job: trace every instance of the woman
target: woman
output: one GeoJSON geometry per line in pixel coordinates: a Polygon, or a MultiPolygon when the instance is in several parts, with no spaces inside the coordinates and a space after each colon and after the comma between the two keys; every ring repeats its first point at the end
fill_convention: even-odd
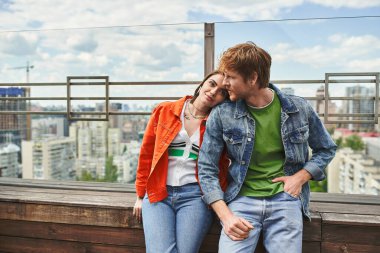
{"type": "MultiPolygon", "coordinates": [[[[203,203],[197,176],[197,161],[199,148],[202,142],[206,119],[212,108],[224,100],[229,95],[222,87],[223,75],[219,72],[213,72],[206,77],[197,88],[193,97],[187,96],[173,102],[163,102],[154,109],[144,135],[140,153],[137,171],[136,185],[137,199],[134,207],[133,214],[140,223],[143,219],[146,248],[147,253],[168,252],[193,253],[197,252],[212,222],[213,216],[212,211],[203,203]]],[[[224,154],[220,162],[221,173],[220,177],[221,185],[225,188],[227,184],[226,173],[227,175],[228,160],[224,154]]]]}

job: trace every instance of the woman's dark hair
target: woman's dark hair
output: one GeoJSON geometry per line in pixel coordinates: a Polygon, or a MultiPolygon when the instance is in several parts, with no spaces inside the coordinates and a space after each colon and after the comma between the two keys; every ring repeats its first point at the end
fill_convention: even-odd
{"type": "Polygon", "coordinates": [[[208,78],[209,78],[214,75],[219,74],[223,75],[224,74],[220,71],[216,70],[210,73],[206,76],[204,78],[197,88],[196,89],[193,95],[193,97],[190,101],[190,103],[193,103],[199,95],[199,92],[201,88],[208,78]]]}

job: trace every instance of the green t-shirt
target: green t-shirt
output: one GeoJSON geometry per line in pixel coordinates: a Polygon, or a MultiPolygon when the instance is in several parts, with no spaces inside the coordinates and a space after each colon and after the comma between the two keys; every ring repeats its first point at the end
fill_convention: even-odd
{"type": "Polygon", "coordinates": [[[255,108],[248,106],[247,107],[250,113],[255,120],[255,137],[254,148],[247,173],[245,180],[239,194],[244,196],[263,197],[272,196],[283,191],[283,182],[273,183],[271,180],[277,177],[284,176],[283,167],[285,159],[285,154],[281,136],[281,106],[277,95],[274,91],[274,99],[269,105],[263,108],[255,108]]]}

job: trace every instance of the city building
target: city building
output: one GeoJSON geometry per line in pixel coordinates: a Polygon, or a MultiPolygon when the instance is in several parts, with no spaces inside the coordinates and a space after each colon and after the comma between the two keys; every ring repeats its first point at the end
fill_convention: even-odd
{"type": "Polygon", "coordinates": [[[121,182],[128,183],[132,183],[135,181],[136,175],[136,171],[138,163],[138,159],[141,145],[141,141],[132,141],[128,143],[124,143],[125,147],[123,152],[122,155],[116,156],[114,158],[113,162],[118,168],[118,181],[121,182]]]}
{"type": "Polygon", "coordinates": [[[366,144],[366,154],[370,157],[378,162],[380,162],[380,137],[376,137],[378,138],[367,138],[364,140],[366,144]]]}
{"type": "MultiPolygon", "coordinates": [[[[364,114],[374,114],[374,100],[369,98],[363,98],[368,97],[374,96],[374,89],[373,89],[359,85],[355,86],[349,87],[346,88],[346,96],[353,98],[361,98],[354,100],[347,100],[343,102],[343,107],[344,113],[355,114],[355,113],[364,114]]],[[[374,131],[376,125],[372,124],[348,124],[348,128],[351,130],[365,132],[370,131],[374,131]]],[[[362,117],[351,117],[351,119],[358,120],[373,120],[373,117],[366,116],[362,117]]]]}
{"type": "Polygon", "coordinates": [[[5,144],[0,144],[0,177],[8,177],[17,178],[21,176],[20,165],[18,159],[20,148],[16,145],[12,143],[3,143],[5,144]]]}
{"type": "MultiPolygon", "coordinates": [[[[323,85],[319,87],[316,92],[316,97],[319,98],[319,99],[315,101],[315,109],[318,114],[324,114],[325,112],[325,100],[323,99],[325,95],[325,89],[323,85]]],[[[333,114],[338,112],[338,108],[336,104],[330,100],[328,102],[328,112],[329,114],[333,114]]],[[[327,128],[330,128],[335,126],[335,124],[325,124],[326,129],[327,128]]],[[[335,117],[328,117],[328,119],[332,121],[335,120],[339,120],[335,117]]],[[[324,118],[322,117],[321,119],[323,120],[324,118]]]]}
{"type": "Polygon", "coordinates": [[[121,129],[117,128],[109,128],[108,131],[108,141],[107,139],[108,145],[108,156],[115,156],[120,155],[122,151],[121,148],[121,129]]]}
{"type": "Polygon", "coordinates": [[[327,170],[328,176],[328,193],[335,193],[358,194],[366,194],[379,195],[380,193],[379,183],[380,173],[380,162],[370,158],[362,152],[356,152],[348,148],[343,148],[338,150],[334,159],[327,170]]]}
{"type": "Polygon", "coordinates": [[[23,158],[22,165],[22,177],[26,179],[46,179],[69,180],[75,180],[76,143],[74,138],[66,137],[44,136],[37,140],[27,141],[22,141],[22,154],[23,158]]]}
{"type": "MultiPolygon", "coordinates": [[[[9,141],[13,143],[19,147],[21,147],[21,140],[30,140],[31,136],[31,124],[30,115],[22,114],[0,114],[0,143],[5,143],[9,141]]],[[[30,111],[30,105],[29,101],[25,100],[0,100],[0,111],[30,111]]],[[[13,99],[19,97],[19,98],[26,97],[30,97],[30,88],[20,87],[11,87],[7,88],[0,88],[0,97],[5,98],[9,98],[13,99]]],[[[18,155],[19,161],[21,161],[21,154],[18,155]]]]}
{"type": "Polygon", "coordinates": [[[67,119],[63,117],[49,117],[47,118],[32,119],[31,123],[32,129],[32,139],[38,139],[45,135],[54,135],[58,137],[68,136],[65,134],[67,126],[67,119]]]}

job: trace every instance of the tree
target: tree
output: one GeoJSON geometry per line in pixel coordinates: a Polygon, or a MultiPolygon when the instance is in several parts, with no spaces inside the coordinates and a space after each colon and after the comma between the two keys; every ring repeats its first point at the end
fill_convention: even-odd
{"type": "Polygon", "coordinates": [[[343,139],[344,138],[340,137],[339,138],[335,140],[335,142],[339,149],[340,148],[343,146],[343,139]]]}
{"type": "Polygon", "coordinates": [[[322,180],[324,181],[309,181],[310,189],[311,192],[327,192],[327,179],[322,180]]]}
{"type": "Polygon", "coordinates": [[[96,178],[93,177],[91,173],[86,170],[83,170],[80,177],[76,179],[79,181],[96,181],[96,178]]]}
{"type": "Polygon", "coordinates": [[[117,172],[118,172],[118,168],[113,163],[113,156],[111,156],[107,158],[105,166],[105,176],[104,178],[99,180],[99,181],[106,182],[116,182],[118,177],[117,172]]]}
{"type": "Polygon", "coordinates": [[[105,163],[105,176],[102,178],[97,177],[99,176],[93,176],[92,173],[87,171],[88,170],[83,170],[80,177],[77,177],[77,180],[80,181],[89,181],[108,182],[116,182],[118,177],[118,168],[113,163],[113,156],[109,156],[111,157],[108,157],[105,163]]]}
{"type": "Polygon", "coordinates": [[[365,150],[364,149],[365,147],[364,142],[363,142],[361,137],[357,135],[352,135],[348,137],[347,137],[344,142],[343,146],[346,147],[348,147],[355,151],[365,150]]]}

